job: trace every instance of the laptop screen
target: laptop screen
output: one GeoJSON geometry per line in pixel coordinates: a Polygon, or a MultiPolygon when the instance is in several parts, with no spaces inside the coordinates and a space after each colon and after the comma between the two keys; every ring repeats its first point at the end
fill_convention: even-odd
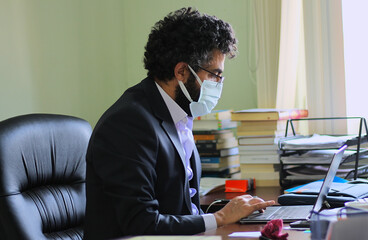
{"type": "Polygon", "coordinates": [[[313,207],[312,212],[319,212],[322,208],[324,202],[327,196],[331,186],[334,178],[340,165],[344,152],[348,145],[344,145],[335,153],[333,157],[330,165],[324,180],[322,184],[321,188],[316,201],[313,207]]]}

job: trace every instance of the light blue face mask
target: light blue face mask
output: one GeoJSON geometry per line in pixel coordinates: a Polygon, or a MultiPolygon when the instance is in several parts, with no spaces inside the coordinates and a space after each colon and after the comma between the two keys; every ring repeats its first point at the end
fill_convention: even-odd
{"type": "Polygon", "coordinates": [[[215,82],[216,81],[205,80],[202,82],[198,76],[188,64],[188,67],[195,77],[198,82],[201,86],[198,102],[194,102],[192,99],[183,82],[178,80],[179,85],[183,93],[190,102],[191,102],[189,107],[193,117],[203,116],[211,112],[217,104],[219,99],[220,99],[223,85],[223,83],[215,82]]]}

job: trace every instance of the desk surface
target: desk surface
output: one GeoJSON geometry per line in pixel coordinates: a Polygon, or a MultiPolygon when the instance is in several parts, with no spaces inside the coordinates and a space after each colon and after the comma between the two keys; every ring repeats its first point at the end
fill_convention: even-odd
{"type": "MultiPolygon", "coordinates": [[[[228,235],[234,232],[240,232],[261,231],[265,224],[250,224],[252,223],[245,224],[241,224],[235,223],[218,228],[213,230],[207,231],[197,235],[206,235],[204,236],[218,235],[222,236],[222,240],[230,239],[233,240],[240,239],[238,240],[255,239],[259,238],[238,238],[228,237],[228,235]]],[[[277,197],[282,193],[282,189],[279,187],[260,187],[248,193],[254,196],[257,196],[266,200],[275,200],[277,203],[277,197]]],[[[240,195],[240,193],[225,193],[221,191],[221,192],[212,193],[201,198],[201,205],[207,206],[213,201],[217,199],[231,199],[236,196],[240,195]]],[[[303,231],[287,230],[282,231],[290,233],[288,239],[291,240],[297,239],[298,240],[310,239],[310,233],[306,233],[303,231]]],[[[289,226],[286,223],[285,226],[289,226]]]]}

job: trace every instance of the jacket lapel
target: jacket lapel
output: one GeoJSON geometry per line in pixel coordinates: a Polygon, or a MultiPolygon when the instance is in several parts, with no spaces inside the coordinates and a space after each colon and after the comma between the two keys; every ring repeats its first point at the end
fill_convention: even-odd
{"type": "Polygon", "coordinates": [[[169,111],[158,89],[153,80],[147,78],[142,82],[144,85],[144,89],[147,95],[152,99],[151,104],[153,111],[157,118],[161,119],[161,124],[163,128],[169,137],[176,149],[182,161],[183,166],[185,169],[185,156],[175,125],[172,119],[169,111]]]}
{"type": "Polygon", "coordinates": [[[185,174],[184,185],[185,193],[184,195],[186,204],[190,212],[192,212],[191,203],[189,192],[189,187],[188,178],[186,170],[185,157],[184,151],[182,146],[174,123],[172,119],[169,111],[154,81],[147,78],[142,81],[143,87],[144,85],[144,90],[154,104],[151,104],[153,111],[157,118],[161,119],[161,125],[173,144],[180,157],[183,169],[185,174]]]}
{"type": "Polygon", "coordinates": [[[166,121],[163,121],[162,124],[163,129],[164,129],[171,140],[177,151],[180,157],[184,168],[185,168],[185,157],[183,149],[181,145],[180,139],[179,139],[176,128],[174,124],[166,121]]]}
{"type": "Polygon", "coordinates": [[[185,194],[184,194],[187,207],[192,214],[192,212],[191,201],[189,193],[189,188],[190,188],[188,180],[187,171],[186,172],[184,153],[180,140],[177,133],[175,125],[173,124],[171,119],[171,123],[167,122],[168,121],[163,121],[162,124],[163,129],[165,130],[175,147],[180,156],[180,157],[185,175],[184,184],[185,194]]]}

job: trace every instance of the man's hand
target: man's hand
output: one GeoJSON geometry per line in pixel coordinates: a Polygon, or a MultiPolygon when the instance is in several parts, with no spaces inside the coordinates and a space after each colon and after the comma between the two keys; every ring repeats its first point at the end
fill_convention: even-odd
{"type": "Polygon", "coordinates": [[[253,197],[250,195],[243,195],[234,198],[220,210],[214,213],[218,227],[228,224],[236,222],[242,218],[247,216],[258,210],[261,212],[267,207],[275,204],[274,200],[270,201],[265,201],[262,199],[257,197],[253,197]]]}

